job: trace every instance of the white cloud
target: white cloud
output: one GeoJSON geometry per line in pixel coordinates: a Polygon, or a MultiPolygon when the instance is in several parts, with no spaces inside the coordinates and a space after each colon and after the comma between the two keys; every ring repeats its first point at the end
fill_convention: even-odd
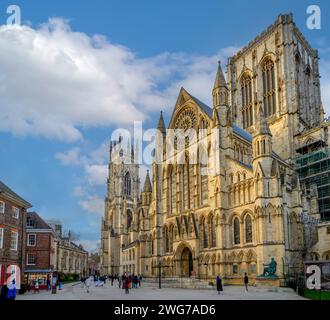
{"type": "Polygon", "coordinates": [[[75,147],[63,153],[56,153],[55,158],[61,162],[61,164],[66,165],[79,165],[84,163],[87,161],[85,157],[81,155],[81,151],[79,147],[75,147]]]}
{"type": "Polygon", "coordinates": [[[108,173],[108,169],[107,165],[87,165],[85,168],[85,172],[87,181],[92,185],[97,186],[105,186],[106,180],[108,173]]]}
{"type": "Polygon", "coordinates": [[[98,240],[86,240],[82,239],[84,240],[79,240],[77,243],[81,244],[85,250],[89,252],[93,252],[97,251],[97,250],[100,246],[100,241],[98,240]]]}
{"type": "Polygon", "coordinates": [[[223,49],[217,56],[202,56],[166,53],[145,59],[137,58],[130,49],[110,42],[100,35],[91,36],[78,32],[73,32],[66,21],[59,19],[52,19],[35,30],[28,26],[0,26],[0,102],[1,106],[0,123],[0,131],[10,132],[16,135],[36,135],[66,141],[76,141],[82,138],[81,128],[88,127],[130,124],[134,120],[145,119],[149,112],[173,107],[180,85],[184,85],[200,98],[210,100],[217,59],[236,50],[232,48],[223,49]]]}
{"type": "Polygon", "coordinates": [[[86,195],[86,191],[84,187],[80,186],[76,186],[73,191],[73,195],[77,197],[81,197],[86,195]]]}
{"type": "Polygon", "coordinates": [[[80,201],[79,203],[84,210],[89,213],[92,214],[99,216],[102,216],[104,212],[104,200],[98,196],[94,195],[90,196],[89,196],[85,199],[80,201]]]}

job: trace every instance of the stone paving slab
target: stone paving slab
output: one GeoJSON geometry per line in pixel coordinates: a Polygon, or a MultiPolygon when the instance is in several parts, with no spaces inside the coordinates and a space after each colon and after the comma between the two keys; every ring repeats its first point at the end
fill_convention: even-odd
{"type": "Polygon", "coordinates": [[[123,290],[118,288],[116,281],[112,287],[110,283],[106,283],[103,287],[96,287],[92,284],[88,294],[85,286],[83,289],[80,283],[76,284],[66,284],[60,292],[58,289],[57,294],[51,294],[51,292],[41,291],[38,295],[31,292],[24,295],[17,296],[17,300],[303,300],[304,298],[295,293],[292,289],[286,288],[270,288],[250,287],[248,292],[241,286],[225,286],[223,291],[219,296],[215,290],[182,289],[172,288],[164,288],[160,289],[154,286],[147,284],[142,284],[142,287],[137,289],[131,289],[129,294],[125,294],[123,290]]]}

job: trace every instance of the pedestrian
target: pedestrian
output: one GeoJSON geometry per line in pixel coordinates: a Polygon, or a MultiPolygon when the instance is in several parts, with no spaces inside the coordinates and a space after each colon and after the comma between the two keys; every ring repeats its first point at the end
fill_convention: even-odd
{"type": "Polygon", "coordinates": [[[124,281],[124,284],[125,294],[129,294],[129,289],[131,281],[130,277],[126,277],[124,281]]]}
{"type": "Polygon", "coordinates": [[[62,290],[63,284],[62,279],[62,275],[59,275],[58,278],[59,290],[62,290]]]}
{"type": "Polygon", "coordinates": [[[126,278],[127,278],[127,274],[125,273],[121,276],[122,282],[122,289],[125,289],[125,286],[124,286],[126,278]]]}
{"type": "Polygon", "coordinates": [[[12,282],[10,285],[6,285],[8,286],[7,296],[6,294],[6,300],[15,300],[16,298],[17,291],[16,286],[15,280],[12,280],[12,282]]]}
{"type": "Polygon", "coordinates": [[[247,273],[245,273],[244,279],[244,283],[246,291],[248,291],[249,278],[248,277],[247,273]]]}
{"type": "Polygon", "coordinates": [[[34,294],[37,293],[39,293],[39,279],[37,279],[35,280],[34,289],[34,294]]]}
{"type": "Polygon", "coordinates": [[[219,274],[218,274],[216,278],[216,285],[218,294],[222,293],[220,292],[223,291],[222,280],[219,274]]]}
{"type": "Polygon", "coordinates": [[[111,278],[111,286],[113,286],[114,279],[114,275],[112,273],[111,278]]]}
{"type": "Polygon", "coordinates": [[[118,287],[121,288],[122,286],[122,277],[119,276],[118,279],[118,287]]]}
{"type": "Polygon", "coordinates": [[[89,292],[90,284],[90,278],[89,277],[85,279],[85,284],[87,291],[85,292],[89,293],[90,291],[89,292]]]}
{"type": "Polygon", "coordinates": [[[1,288],[0,301],[0,302],[2,301],[6,301],[7,299],[8,287],[5,283],[1,288]]]}
{"type": "Polygon", "coordinates": [[[51,282],[49,276],[47,276],[47,283],[46,281],[47,285],[47,290],[48,292],[51,288],[51,282]]]}
{"type": "Polygon", "coordinates": [[[139,287],[141,287],[142,277],[142,276],[140,273],[138,279],[139,287]]]}

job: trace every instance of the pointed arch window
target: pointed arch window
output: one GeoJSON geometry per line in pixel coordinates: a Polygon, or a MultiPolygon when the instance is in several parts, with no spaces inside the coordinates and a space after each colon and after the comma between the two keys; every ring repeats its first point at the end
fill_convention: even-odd
{"type": "Polygon", "coordinates": [[[198,171],[199,182],[198,180],[199,185],[200,205],[202,206],[207,204],[208,200],[208,157],[207,150],[202,146],[199,151],[199,162],[198,171]]]}
{"type": "Polygon", "coordinates": [[[165,226],[164,231],[165,247],[165,252],[169,252],[169,246],[170,248],[169,241],[169,234],[167,226],[165,226]]]}
{"type": "Polygon", "coordinates": [[[176,179],[175,172],[174,168],[171,168],[169,172],[168,185],[168,210],[169,214],[173,214],[175,212],[176,206],[176,179]]]}
{"type": "Polygon", "coordinates": [[[127,228],[129,229],[131,227],[133,218],[132,213],[130,210],[127,210],[127,228]]]}
{"type": "Polygon", "coordinates": [[[247,215],[245,219],[245,242],[247,243],[251,243],[253,238],[252,223],[252,219],[250,215],[247,215]]]}
{"type": "Polygon", "coordinates": [[[184,174],[183,179],[185,188],[183,188],[184,204],[184,209],[187,210],[191,208],[193,208],[193,165],[189,163],[190,161],[188,155],[185,160],[185,163],[183,169],[184,174]]]}
{"type": "Polygon", "coordinates": [[[129,196],[131,196],[132,193],[131,188],[131,178],[129,172],[127,172],[124,178],[124,195],[129,196]]]}
{"type": "Polygon", "coordinates": [[[179,170],[179,194],[180,212],[184,211],[184,199],[185,201],[184,194],[184,165],[180,165],[179,170]]]}
{"type": "Polygon", "coordinates": [[[207,231],[207,227],[205,219],[204,219],[202,223],[202,227],[203,241],[203,248],[208,248],[208,244],[207,231]]]}
{"type": "Polygon", "coordinates": [[[210,220],[210,224],[211,240],[211,247],[216,247],[216,230],[215,226],[214,219],[212,216],[210,220]]]}
{"type": "Polygon", "coordinates": [[[253,125],[253,121],[252,100],[252,80],[250,76],[246,75],[242,77],[241,84],[242,104],[243,124],[243,128],[247,128],[253,125]]]}
{"type": "Polygon", "coordinates": [[[262,69],[263,94],[263,99],[265,116],[268,117],[276,113],[276,99],[275,78],[274,63],[271,59],[267,59],[264,63],[262,69]]]}
{"type": "Polygon", "coordinates": [[[238,218],[236,217],[234,220],[234,244],[240,244],[240,223],[238,218]]]}

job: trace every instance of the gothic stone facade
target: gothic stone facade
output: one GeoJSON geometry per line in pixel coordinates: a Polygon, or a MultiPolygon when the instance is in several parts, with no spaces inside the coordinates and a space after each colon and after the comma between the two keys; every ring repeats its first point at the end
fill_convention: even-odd
{"type": "MultiPolygon", "coordinates": [[[[308,258],[312,245],[317,245],[317,230],[300,218],[306,212],[310,218],[319,218],[315,193],[305,194],[293,167],[292,160],[311,135],[319,135],[328,144],[327,130],[330,123],[324,122],[321,101],[317,51],[312,49],[295,25],[291,14],[279,16],[273,25],[227,61],[227,82],[219,65],[212,94],[214,107],[209,107],[182,88],[179,95],[167,129],[207,129],[206,143],[198,144],[197,155],[215,159],[204,164],[191,164],[189,151],[171,154],[163,153],[163,163],[153,163],[151,181],[148,173],[141,193],[138,164],[115,164],[110,157],[107,197],[105,201],[105,215],[102,222],[101,263],[103,273],[136,272],[148,277],[158,277],[159,265],[163,276],[171,277],[180,276],[187,277],[212,278],[219,272],[228,283],[241,283],[242,273],[247,272],[252,279],[263,273],[264,265],[274,258],[277,263],[277,275],[281,280],[290,267],[302,270],[304,260],[308,258]],[[211,129],[218,129],[218,144],[215,149],[210,147],[211,129]],[[186,159],[184,164],[168,161],[182,156],[186,159]],[[205,170],[216,169],[213,174],[204,174],[205,170]],[[311,239],[306,239],[306,234],[312,234],[311,239]]],[[[157,141],[168,139],[162,114],[157,127],[161,133],[157,141]]],[[[121,156],[134,158],[134,152],[125,152],[121,156]]]]}

